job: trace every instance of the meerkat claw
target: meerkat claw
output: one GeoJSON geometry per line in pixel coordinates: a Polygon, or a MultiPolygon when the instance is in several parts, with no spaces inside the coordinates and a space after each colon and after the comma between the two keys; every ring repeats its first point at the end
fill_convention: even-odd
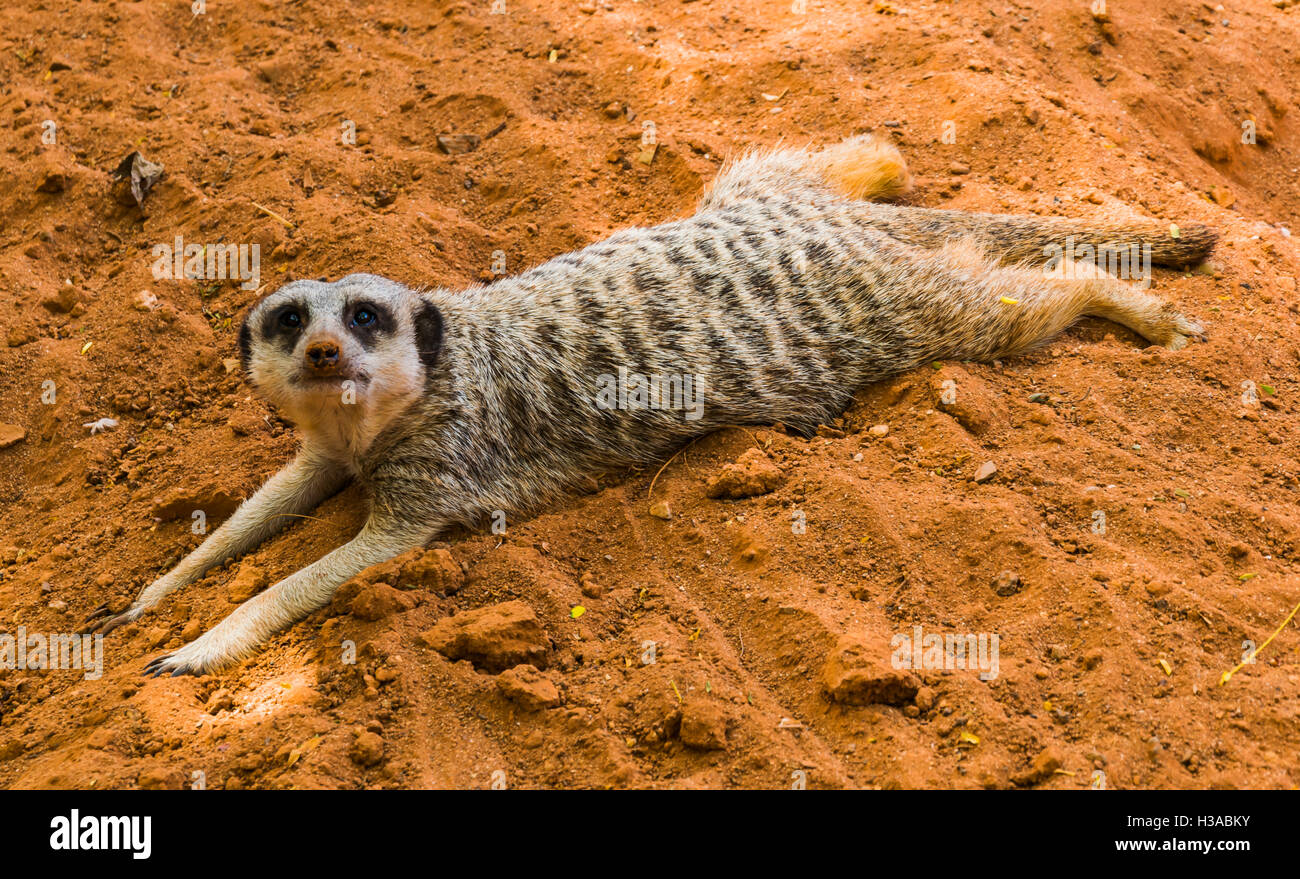
{"type": "Polygon", "coordinates": [[[143,675],[147,677],[161,677],[165,672],[172,671],[172,677],[182,672],[180,669],[174,670],[168,668],[168,662],[174,658],[175,654],[167,654],[153,660],[146,665],[143,671],[143,675]]]}
{"type": "Polygon", "coordinates": [[[187,654],[186,648],[182,648],[176,651],[156,658],[147,663],[143,671],[143,675],[157,678],[165,676],[175,677],[184,675],[201,676],[207,672],[209,663],[202,659],[194,657],[192,653],[187,654]]]}
{"type": "Polygon", "coordinates": [[[1207,340],[1204,326],[1199,322],[1179,314],[1175,323],[1174,333],[1171,341],[1168,346],[1171,350],[1178,350],[1184,347],[1192,341],[1203,342],[1207,340]]]}
{"type": "Polygon", "coordinates": [[[111,616],[106,619],[101,619],[102,615],[88,616],[85,624],[78,634],[91,634],[106,635],[121,626],[137,618],[128,611],[111,616]]]}
{"type": "Polygon", "coordinates": [[[98,634],[105,635],[119,627],[135,619],[128,614],[124,613],[108,619],[103,622],[97,631],[98,634]]]}
{"type": "Polygon", "coordinates": [[[82,623],[89,623],[97,619],[109,616],[113,613],[108,602],[105,602],[100,605],[88,613],[82,623]]]}
{"type": "Polygon", "coordinates": [[[106,602],[93,610],[85,617],[82,628],[78,634],[94,634],[105,635],[117,628],[138,618],[143,609],[129,608],[123,612],[114,614],[106,602]]]}

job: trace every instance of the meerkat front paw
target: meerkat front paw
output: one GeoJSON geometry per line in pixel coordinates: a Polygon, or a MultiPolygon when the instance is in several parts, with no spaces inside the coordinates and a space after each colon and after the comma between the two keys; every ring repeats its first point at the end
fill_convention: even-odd
{"type": "Polygon", "coordinates": [[[197,676],[216,671],[232,662],[236,658],[226,654],[213,636],[213,631],[209,632],[174,652],[154,659],[147,664],[143,671],[144,676],[159,677],[165,675],[178,676],[187,674],[197,676]]]}
{"type": "Polygon", "coordinates": [[[107,601],[90,612],[83,620],[83,627],[78,634],[94,634],[105,635],[117,628],[127,623],[132,622],[139,618],[147,608],[133,606],[120,613],[113,614],[107,601]]]}
{"type": "Polygon", "coordinates": [[[211,670],[205,665],[205,660],[198,656],[187,653],[188,647],[152,660],[147,664],[143,671],[143,675],[147,677],[160,677],[164,675],[176,676],[185,675],[201,676],[211,670]]]}
{"type": "Polygon", "coordinates": [[[138,620],[142,615],[156,606],[163,597],[185,581],[178,581],[174,571],[154,581],[146,588],[142,590],[125,610],[117,614],[113,613],[108,602],[103,603],[90,612],[83,621],[83,628],[79,634],[97,634],[104,635],[125,624],[138,620]]]}

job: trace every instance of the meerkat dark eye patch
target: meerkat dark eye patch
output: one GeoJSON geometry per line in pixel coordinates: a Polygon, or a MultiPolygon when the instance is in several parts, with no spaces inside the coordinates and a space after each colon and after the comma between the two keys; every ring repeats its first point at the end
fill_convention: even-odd
{"type": "Polygon", "coordinates": [[[343,317],[348,330],[368,349],[379,337],[391,334],[395,328],[395,322],[391,313],[386,307],[370,302],[362,300],[346,305],[343,317]]]}
{"type": "Polygon", "coordinates": [[[441,313],[432,303],[424,302],[414,312],[413,318],[418,356],[427,368],[435,365],[442,345],[444,330],[444,325],[441,313]]]}
{"type": "Polygon", "coordinates": [[[291,353],[301,332],[309,324],[310,316],[306,308],[296,303],[288,303],[270,310],[263,318],[261,325],[262,337],[269,342],[276,342],[286,353],[291,353]]]}

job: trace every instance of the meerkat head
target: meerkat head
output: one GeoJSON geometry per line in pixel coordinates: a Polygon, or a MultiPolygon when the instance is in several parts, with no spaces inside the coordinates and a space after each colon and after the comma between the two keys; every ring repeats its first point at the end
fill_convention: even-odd
{"type": "Polygon", "coordinates": [[[369,439],[389,420],[422,393],[428,369],[437,362],[443,331],[441,312],[429,301],[404,285],[374,275],[354,274],[335,282],[293,281],[256,303],[244,320],[238,337],[244,370],[259,391],[304,430],[335,425],[340,421],[366,421],[369,439]]]}

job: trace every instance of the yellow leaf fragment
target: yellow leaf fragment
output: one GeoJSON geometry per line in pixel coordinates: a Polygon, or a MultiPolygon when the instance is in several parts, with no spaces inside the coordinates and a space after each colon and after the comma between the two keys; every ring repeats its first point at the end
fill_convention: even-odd
{"type": "Polygon", "coordinates": [[[304,755],[316,749],[322,740],[322,736],[317,735],[306,741],[301,745],[296,748],[292,749],[288,756],[288,765],[292,766],[304,755]]]}

